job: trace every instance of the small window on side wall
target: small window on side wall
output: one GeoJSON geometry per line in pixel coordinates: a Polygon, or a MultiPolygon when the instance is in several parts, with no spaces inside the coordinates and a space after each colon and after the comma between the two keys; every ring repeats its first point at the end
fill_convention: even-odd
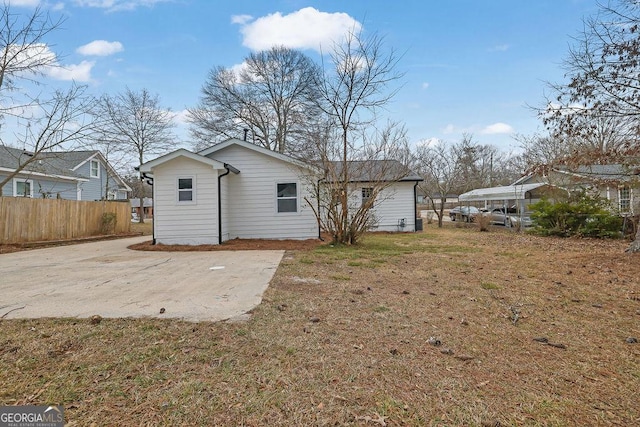
{"type": "Polygon", "coordinates": [[[95,178],[99,178],[99,171],[100,173],[99,166],[99,162],[96,160],[91,160],[90,163],[90,177],[95,178]]]}
{"type": "Polygon", "coordinates": [[[16,180],[15,183],[14,195],[17,197],[33,197],[33,191],[32,182],[28,180],[16,180]]]}
{"type": "Polygon", "coordinates": [[[618,193],[619,200],[619,208],[621,213],[629,213],[631,209],[631,197],[632,195],[630,186],[622,186],[618,188],[619,194],[618,193]]]}
{"type": "Polygon", "coordinates": [[[277,213],[297,212],[297,183],[283,183],[281,184],[277,184],[277,213]]]}
{"type": "Polygon", "coordinates": [[[193,185],[194,179],[190,177],[178,178],[178,202],[183,203],[189,203],[195,201],[194,192],[194,187],[193,185]]]}
{"type": "Polygon", "coordinates": [[[362,206],[364,206],[368,203],[370,203],[370,201],[373,195],[373,188],[366,187],[361,189],[362,199],[362,206]]]}

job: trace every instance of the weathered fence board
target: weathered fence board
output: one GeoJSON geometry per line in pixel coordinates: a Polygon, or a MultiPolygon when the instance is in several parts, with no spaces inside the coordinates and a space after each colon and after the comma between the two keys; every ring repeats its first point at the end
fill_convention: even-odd
{"type": "Polygon", "coordinates": [[[130,229],[130,205],[126,202],[104,201],[75,201],[59,199],[35,199],[19,197],[0,197],[0,243],[24,243],[37,241],[62,240],[94,236],[104,234],[115,234],[128,233],[130,229]],[[116,218],[111,223],[108,218],[116,218]]]}

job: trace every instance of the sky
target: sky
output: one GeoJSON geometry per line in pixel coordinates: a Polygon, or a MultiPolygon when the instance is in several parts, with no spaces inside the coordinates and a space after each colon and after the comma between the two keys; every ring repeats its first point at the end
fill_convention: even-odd
{"type": "Polygon", "coordinates": [[[565,81],[562,64],[572,40],[582,27],[582,19],[597,12],[596,0],[401,0],[395,2],[378,0],[320,1],[284,0],[263,1],[249,0],[220,1],[190,0],[74,0],[66,1],[10,0],[13,13],[28,13],[38,5],[55,17],[65,18],[62,27],[44,39],[60,67],[50,69],[43,78],[44,87],[63,87],[73,81],[87,85],[90,92],[97,95],[145,88],[159,96],[162,105],[177,114],[177,146],[190,147],[185,117],[186,109],[197,106],[201,88],[212,67],[238,67],[249,53],[282,45],[300,49],[316,60],[348,31],[360,27],[365,35],[375,33],[383,37],[385,49],[394,50],[400,57],[396,70],[404,75],[397,83],[398,93],[381,115],[405,123],[411,145],[437,140],[456,142],[469,133],[477,143],[494,145],[506,155],[520,150],[514,135],[531,135],[545,130],[532,108],[544,105],[549,83],[565,81]]]}

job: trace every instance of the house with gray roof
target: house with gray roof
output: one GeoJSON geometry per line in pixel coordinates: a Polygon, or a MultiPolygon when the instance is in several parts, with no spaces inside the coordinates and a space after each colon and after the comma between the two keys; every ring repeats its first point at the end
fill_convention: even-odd
{"type": "MultiPolygon", "coordinates": [[[[311,201],[319,188],[331,180],[330,176],[315,165],[307,164],[293,158],[238,139],[230,139],[197,153],[180,149],[145,163],[139,168],[145,177],[153,180],[154,226],[155,243],[164,244],[218,244],[234,238],[287,239],[310,239],[320,237],[320,230],[311,201]]],[[[416,206],[415,189],[421,178],[395,161],[375,161],[367,165],[354,163],[350,165],[350,200],[359,205],[372,196],[372,181],[390,180],[373,206],[377,220],[376,231],[416,231],[416,206]]]]}
{"type": "Polygon", "coordinates": [[[514,202],[525,211],[527,205],[534,203],[552,192],[559,191],[565,193],[581,189],[586,189],[610,201],[613,208],[622,215],[634,215],[638,211],[640,200],[640,168],[622,164],[607,164],[599,165],[595,164],[569,168],[565,166],[548,168],[542,171],[523,176],[512,184],[507,186],[475,189],[459,196],[461,202],[497,202],[510,205],[514,202]]]}
{"type": "Polygon", "coordinates": [[[29,151],[0,145],[0,183],[2,183],[2,196],[41,198],[56,198],[72,200],[127,200],[131,189],[123,180],[99,151],[95,150],[83,151],[51,152],[42,152],[35,155],[29,151]]]}

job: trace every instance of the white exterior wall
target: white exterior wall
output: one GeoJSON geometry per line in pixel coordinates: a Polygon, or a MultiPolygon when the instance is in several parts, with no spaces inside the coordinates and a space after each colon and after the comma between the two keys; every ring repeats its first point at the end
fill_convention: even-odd
{"type": "MultiPolygon", "coordinates": [[[[229,220],[234,216],[230,214],[229,203],[229,179],[234,173],[230,172],[230,173],[220,178],[220,187],[219,191],[221,200],[222,230],[222,241],[230,240],[229,227],[229,220]]],[[[223,170],[219,173],[222,174],[226,172],[226,170],[223,170]]]]}
{"type": "Polygon", "coordinates": [[[217,192],[217,181],[218,171],[203,163],[181,157],[157,166],[154,170],[154,222],[156,242],[162,244],[218,244],[217,192]],[[178,202],[177,185],[178,177],[187,178],[194,177],[195,197],[195,202],[191,203],[178,202]]]}
{"type": "MultiPolygon", "coordinates": [[[[408,232],[414,232],[416,215],[414,197],[414,188],[415,182],[396,182],[381,191],[375,201],[372,210],[378,225],[371,231],[408,232]],[[405,226],[403,228],[398,226],[400,220],[404,219],[405,226]]],[[[362,188],[373,187],[377,184],[364,182],[354,184],[354,196],[361,204],[362,198],[362,188]]]]}
{"type": "Polygon", "coordinates": [[[309,194],[308,179],[303,175],[311,172],[303,171],[290,163],[238,146],[232,145],[207,156],[213,159],[229,164],[240,170],[239,174],[230,173],[222,178],[223,196],[223,213],[226,217],[224,222],[223,240],[238,238],[287,239],[312,239],[318,237],[318,225],[314,214],[303,198],[309,194]],[[289,213],[277,213],[277,183],[293,183],[297,183],[297,212],[289,213]]]}

